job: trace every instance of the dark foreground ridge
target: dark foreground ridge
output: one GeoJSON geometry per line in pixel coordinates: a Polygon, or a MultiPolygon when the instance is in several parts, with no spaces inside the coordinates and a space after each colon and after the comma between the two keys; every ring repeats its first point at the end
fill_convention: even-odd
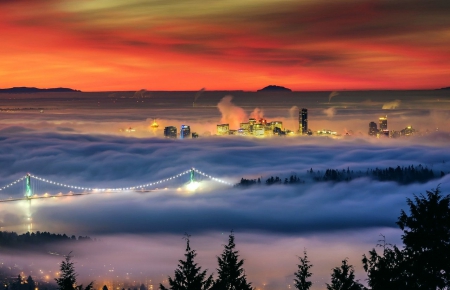
{"type": "Polygon", "coordinates": [[[284,92],[292,92],[292,90],[288,88],[280,86],[274,85],[270,85],[268,86],[267,86],[262,89],[258,90],[258,92],[263,92],[267,91],[269,92],[273,91],[284,92]]]}
{"type": "Polygon", "coordinates": [[[14,87],[12,88],[0,89],[0,93],[35,93],[54,92],[81,92],[81,91],[68,88],[61,88],[63,87],[55,88],[50,88],[42,89],[34,87],[14,87]]]}

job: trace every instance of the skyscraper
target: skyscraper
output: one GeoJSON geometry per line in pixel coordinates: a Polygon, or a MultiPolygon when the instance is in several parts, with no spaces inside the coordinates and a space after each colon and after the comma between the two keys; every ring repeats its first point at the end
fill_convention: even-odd
{"type": "Polygon", "coordinates": [[[379,135],[381,136],[385,136],[390,137],[390,133],[388,129],[387,120],[387,115],[385,116],[383,118],[383,116],[379,118],[379,135]]]}
{"type": "Polygon", "coordinates": [[[167,126],[169,127],[165,127],[164,132],[164,136],[167,138],[176,138],[177,136],[177,128],[173,126],[167,126]]]}
{"type": "Polygon", "coordinates": [[[383,118],[383,116],[379,118],[379,127],[380,131],[386,131],[388,130],[387,121],[387,115],[385,116],[383,118]]]}
{"type": "Polygon", "coordinates": [[[181,125],[181,129],[180,134],[181,139],[188,138],[190,137],[190,126],[186,125],[181,125]]]}
{"type": "Polygon", "coordinates": [[[307,112],[308,110],[304,108],[302,108],[300,112],[299,110],[299,133],[302,135],[306,135],[308,132],[308,120],[307,118],[308,112],[307,112]]]}
{"type": "Polygon", "coordinates": [[[369,125],[369,130],[368,132],[369,136],[376,136],[378,132],[377,125],[375,122],[370,122],[369,125]]]}

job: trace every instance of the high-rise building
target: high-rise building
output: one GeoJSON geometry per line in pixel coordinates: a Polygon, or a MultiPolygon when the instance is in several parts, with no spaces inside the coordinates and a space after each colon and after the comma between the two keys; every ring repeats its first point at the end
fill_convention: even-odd
{"type": "Polygon", "coordinates": [[[378,125],[374,122],[370,122],[369,125],[369,130],[368,132],[369,136],[377,136],[378,131],[377,126],[378,125]]]}
{"type": "Polygon", "coordinates": [[[173,126],[167,126],[169,127],[165,127],[164,132],[164,136],[167,138],[176,138],[177,136],[177,128],[173,126]]]}
{"type": "Polygon", "coordinates": [[[385,116],[383,118],[383,116],[379,118],[379,130],[382,131],[386,131],[388,130],[387,121],[387,115],[385,116]]]}
{"type": "Polygon", "coordinates": [[[189,138],[191,134],[190,130],[190,126],[186,125],[181,125],[181,129],[180,134],[181,139],[188,138],[189,138]]]}
{"type": "Polygon", "coordinates": [[[218,124],[217,127],[217,135],[229,135],[229,124],[218,124]]]}
{"type": "Polygon", "coordinates": [[[271,129],[272,131],[276,129],[274,128],[279,128],[281,131],[283,126],[281,121],[273,121],[271,122],[270,123],[271,129]]]}
{"type": "Polygon", "coordinates": [[[308,120],[307,116],[308,114],[308,110],[304,108],[302,108],[300,112],[299,110],[299,133],[302,135],[306,135],[308,131],[308,120]]]}
{"type": "Polygon", "coordinates": [[[379,134],[380,136],[384,136],[389,137],[390,135],[388,128],[387,121],[387,115],[379,118],[379,134]]]}

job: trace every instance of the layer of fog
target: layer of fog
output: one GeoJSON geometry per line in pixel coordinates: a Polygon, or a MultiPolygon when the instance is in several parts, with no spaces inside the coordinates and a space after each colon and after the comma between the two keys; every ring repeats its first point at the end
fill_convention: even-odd
{"type": "MultiPolygon", "coordinates": [[[[449,121],[448,104],[441,99],[440,107],[422,98],[417,98],[409,103],[397,95],[377,99],[369,94],[356,100],[346,97],[347,91],[337,94],[323,93],[318,104],[314,99],[290,101],[288,96],[245,103],[238,93],[224,99],[224,94],[213,98],[205,91],[190,95],[185,106],[177,107],[171,98],[148,107],[122,107],[120,101],[146,104],[158,98],[158,93],[141,91],[127,100],[116,96],[95,101],[95,107],[89,108],[86,100],[79,101],[76,108],[70,102],[58,104],[59,108],[41,113],[23,111],[1,112],[3,118],[0,124],[0,186],[10,183],[28,172],[44,178],[75,185],[94,187],[127,187],[163,179],[193,167],[236,184],[241,177],[252,178],[278,176],[284,178],[294,174],[305,177],[309,168],[322,171],[328,168],[359,170],[421,164],[434,170],[437,176],[441,170],[449,173],[450,154],[447,145],[450,138],[447,132],[436,132],[422,137],[393,140],[366,137],[368,123],[387,113],[390,128],[400,129],[410,125],[422,130],[435,128],[449,121]],[[298,108],[309,108],[309,126],[314,129],[328,128],[342,133],[353,130],[353,137],[338,140],[318,137],[269,138],[259,139],[234,136],[178,140],[161,139],[163,126],[189,124],[193,131],[214,133],[216,124],[223,122],[237,124],[249,117],[283,121],[286,127],[295,130],[298,126],[298,108]],[[395,100],[401,100],[396,108],[383,106],[395,100]],[[160,126],[157,130],[149,127],[155,117],[160,126]],[[112,103],[106,108],[102,107],[106,101],[112,103]],[[133,132],[119,131],[131,127],[133,132]],[[192,107],[193,96],[197,103],[192,107]]],[[[143,281],[147,277],[157,282],[173,272],[184,251],[183,232],[192,234],[193,247],[198,250],[200,263],[212,271],[216,268],[215,256],[219,254],[230,230],[235,230],[239,249],[246,260],[246,272],[257,287],[269,282],[271,289],[278,289],[291,283],[297,257],[306,247],[314,266],[314,279],[322,289],[333,267],[346,257],[357,267],[358,277],[364,278],[360,260],[362,254],[375,246],[382,232],[391,243],[400,243],[400,233],[395,224],[401,209],[406,209],[406,198],[438,186],[446,193],[450,193],[449,176],[422,184],[401,185],[391,182],[377,182],[364,178],[345,183],[312,183],[309,179],[305,185],[258,187],[235,189],[204,180],[200,191],[193,193],[176,189],[188,181],[187,175],[177,183],[166,183],[157,190],[143,193],[131,191],[75,197],[32,200],[31,212],[27,202],[0,203],[0,226],[3,230],[24,232],[27,227],[27,217],[31,214],[34,230],[90,236],[101,240],[92,244],[60,250],[59,254],[73,250],[82,281],[95,279],[100,287],[102,277],[120,279],[130,272],[136,281],[143,281]]],[[[48,254],[37,255],[9,255],[6,251],[1,257],[12,263],[55,270],[62,257],[48,254]]],[[[23,196],[23,183],[0,192],[0,199],[23,196]]],[[[39,194],[48,191],[52,194],[66,189],[32,184],[39,194]]]]}
{"type": "Polygon", "coordinates": [[[90,134],[102,134],[139,137],[162,136],[162,131],[165,126],[173,125],[179,128],[183,124],[191,125],[191,130],[203,135],[215,134],[217,123],[230,123],[232,129],[238,129],[240,122],[246,121],[248,117],[259,118],[263,117],[271,121],[282,121],[285,128],[295,131],[298,130],[298,108],[305,108],[309,110],[309,128],[313,130],[330,129],[341,134],[350,133],[360,137],[367,136],[369,122],[373,121],[377,122],[379,116],[388,115],[388,130],[400,130],[410,125],[422,132],[439,130],[447,131],[446,124],[450,118],[450,100],[447,92],[440,91],[388,92],[317,92],[282,94],[239,92],[210,92],[203,90],[196,92],[151,92],[143,90],[135,92],[100,93],[86,93],[62,95],[43,95],[38,94],[24,95],[4,95],[0,108],[21,108],[26,110],[1,111],[0,129],[12,126],[20,126],[48,132],[72,132],[90,134]],[[159,128],[151,128],[154,118],[158,122],[159,128]],[[195,107],[191,101],[195,99],[195,107]]]}

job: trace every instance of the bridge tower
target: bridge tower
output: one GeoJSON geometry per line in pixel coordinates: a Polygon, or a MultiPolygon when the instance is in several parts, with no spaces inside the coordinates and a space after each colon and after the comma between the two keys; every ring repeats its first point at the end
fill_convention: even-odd
{"type": "Polygon", "coordinates": [[[190,175],[190,183],[196,182],[195,181],[195,173],[194,168],[191,168],[190,175]]]}
{"type": "Polygon", "coordinates": [[[31,177],[29,173],[26,176],[26,186],[25,197],[29,198],[32,197],[31,181],[31,177]]]}

